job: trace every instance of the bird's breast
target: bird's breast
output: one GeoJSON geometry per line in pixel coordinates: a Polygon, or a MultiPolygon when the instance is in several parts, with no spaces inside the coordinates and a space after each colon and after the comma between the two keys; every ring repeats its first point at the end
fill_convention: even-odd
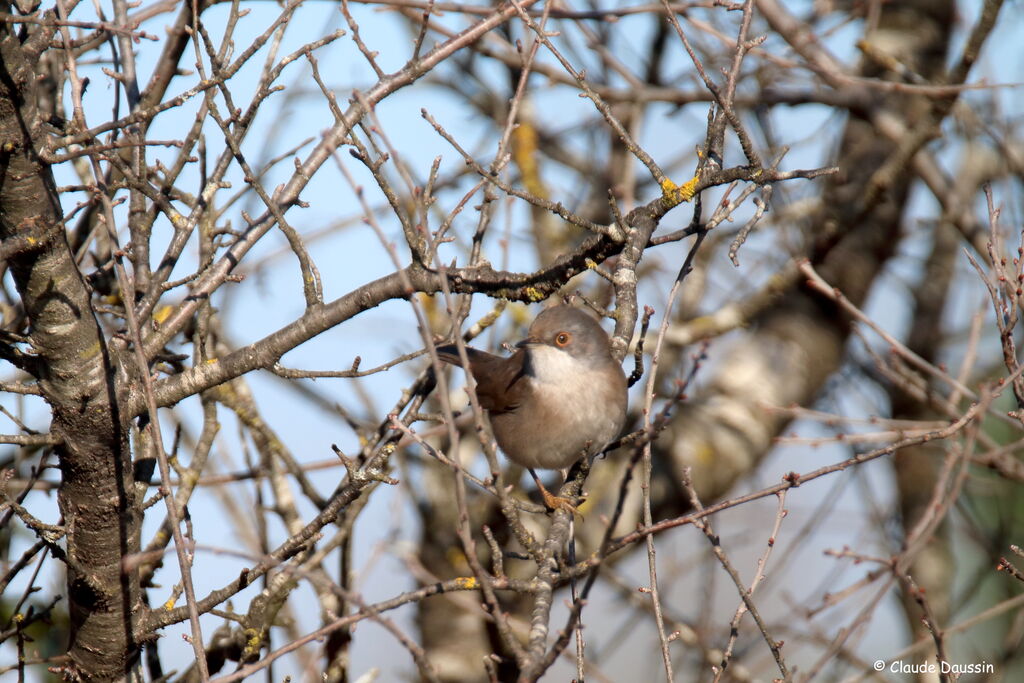
{"type": "Polygon", "coordinates": [[[492,415],[491,421],[499,445],[510,459],[526,467],[549,469],[560,469],[570,466],[586,452],[592,454],[602,449],[617,436],[623,426],[625,411],[625,380],[608,383],[607,378],[588,364],[579,361],[568,353],[551,347],[531,347],[528,371],[519,381],[524,382],[524,398],[515,412],[492,415]]]}

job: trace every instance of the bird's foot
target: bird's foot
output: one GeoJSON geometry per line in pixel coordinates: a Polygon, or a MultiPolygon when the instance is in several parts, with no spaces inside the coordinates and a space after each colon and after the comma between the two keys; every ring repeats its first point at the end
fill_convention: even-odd
{"type": "Polygon", "coordinates": [[[555,495],[550,492],[538,479],[536,482],[546,507],[552,511],[563,510],[572,515],[577,516],[583,521],[583,515],[578,511],[576,502],[569,498],[555,495]]]}

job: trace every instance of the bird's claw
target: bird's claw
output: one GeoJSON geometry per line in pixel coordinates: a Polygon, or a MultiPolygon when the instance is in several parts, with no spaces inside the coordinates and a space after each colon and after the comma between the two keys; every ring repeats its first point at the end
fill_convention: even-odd
{"type": "Polygon", "coordinates": [[[555,495],[550,492],[537,480],[538,486],[545,505],[549,509],[553,511],[563,510],[574,516],[578,516],[582,522],[584,520],[583,515],[578,511],[576,503],[569,498],[555,495]]]}

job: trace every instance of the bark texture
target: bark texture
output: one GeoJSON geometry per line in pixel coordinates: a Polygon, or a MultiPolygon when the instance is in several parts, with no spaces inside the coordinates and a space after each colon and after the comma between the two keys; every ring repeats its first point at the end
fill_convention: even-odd
{"type": "Polygon", "coordinates": [[[140,607],[137,577],[121,572],[121,557],[138,550],[139,517],[133,493],[131,463],[125,429],[118,415],[114,368],[104,336],[90,304],[90,294],[68,245],[50,167],[39,158],[41,122],[36,105],[35,66],[41,47],[46,45],[53,30],[40,29],[27,40],[20,39],[13,24],[0,24],[0,231],[4,253],[30,324],[29,343],[19,350],[9,347],[8,358],[35,376],[52,412],[52,432],[64,441],[56,449],[62,475],[59,503],[66,532],[67,598],[72,630],[67,675],[88,680],[119,680],[131,669],[139,653],[131,624],[140,607]]]}

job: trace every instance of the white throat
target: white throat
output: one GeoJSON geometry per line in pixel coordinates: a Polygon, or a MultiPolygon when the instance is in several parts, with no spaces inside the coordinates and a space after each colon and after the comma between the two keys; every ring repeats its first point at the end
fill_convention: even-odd
{"type": "Polygon", "coordinates": [[[538,345],[530,348],[530,367],[533,381],[542,384],[557,385],[569,390],[574,390],[582,385],[587,374],[591,369],[589,365],[575,358],[569,353],[547,345],[538,345]]]}

